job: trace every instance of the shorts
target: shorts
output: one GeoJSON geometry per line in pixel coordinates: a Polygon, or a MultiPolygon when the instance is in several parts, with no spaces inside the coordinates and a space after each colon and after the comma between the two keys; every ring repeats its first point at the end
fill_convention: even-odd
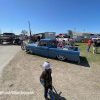
{"type": "Polygon", "coordinates": [[[93,47],[93,50],[98,50],[99,47],[93,47]]]}

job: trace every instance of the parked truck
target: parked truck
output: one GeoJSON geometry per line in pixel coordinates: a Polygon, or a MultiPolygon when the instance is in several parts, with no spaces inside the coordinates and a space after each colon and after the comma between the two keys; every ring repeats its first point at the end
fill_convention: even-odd
{"type": "Polygon", "coordinates": [[[28,53],[34,54],[33,53],[38,55],[54,58],[58,58],[59,60],[63,60],[67,59],[67,60],[76,62],[80,63],[79,52],[79,51],[78,47],[76,47],[72,50],[70,50],[67,46],[67,50],[66,47],[61,48],[57,48],[57,43],[56,39],[41,39],[39,43],[37,43],[27,44],[25,47],[26,50],[24,50],[28,53]]]}
{"type": "Polygon", "coordinates": [[[13,43],[13,41],[15,38],[15,34],[13,33],[2,33],[4,34],[0,36],[0,44],[2,44],[4,42],[9,42],[13,43]]]}

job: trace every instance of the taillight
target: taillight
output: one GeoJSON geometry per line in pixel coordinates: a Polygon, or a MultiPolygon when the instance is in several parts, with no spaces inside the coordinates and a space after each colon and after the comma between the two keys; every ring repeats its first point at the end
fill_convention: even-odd
{"type": "Polygon", "coordinates": [[[69,39],[68,40],[69,42],[69,39]]]}

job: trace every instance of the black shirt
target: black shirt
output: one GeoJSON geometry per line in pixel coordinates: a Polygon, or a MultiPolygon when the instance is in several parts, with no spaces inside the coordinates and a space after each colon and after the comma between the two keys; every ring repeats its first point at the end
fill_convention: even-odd
{"type": "Polygon", "coordinates": [[[94,47],[99,47],[100,45],[100,39],[93,41],[94,45],[94,47]]]}

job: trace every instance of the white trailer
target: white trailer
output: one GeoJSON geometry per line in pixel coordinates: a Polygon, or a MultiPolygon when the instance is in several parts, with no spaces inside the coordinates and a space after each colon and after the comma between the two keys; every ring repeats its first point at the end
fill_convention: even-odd
{"type": "Polygon", "coordinates": [[[45,39],[55,39],[56,37],[55,38],[56,34],[55,32],[44,32],[45,36],[45,39]]]}
{"type": "Polygon", "coordinates": [[[82,42],[84,38],[83,36],[75,36],[74,34],[73,39],[74,40],[76,41],[74,42],[82,42]]]}
{"type": "Polygon", "coordinates": [[[56,32],[45,32],[41,33],[35,34],[35,36],[39,36],[43,39],[56,39],[56,32]]]}

